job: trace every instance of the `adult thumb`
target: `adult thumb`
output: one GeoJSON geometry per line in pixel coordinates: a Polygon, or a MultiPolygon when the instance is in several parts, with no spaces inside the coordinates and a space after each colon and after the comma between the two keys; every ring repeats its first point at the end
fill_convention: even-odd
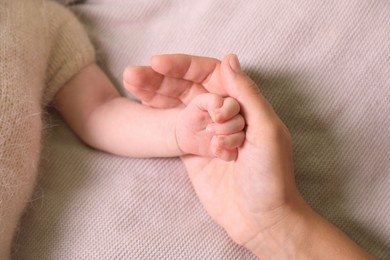
{"type": "Polygon", "coordinates": [[[221,77],[228,95],[236,99],[239,103],[241,107],[241,112],[246,120],[247,124],[258,123],[263,124],[274,120],[278,118],[272,107],[262,95],[259,88],[254,81],[249,78],[242,70],[238,58],[235,54],[229,54],[223,60],[221,66],[221,77]],[[258,122],[259,119],[262,122],[258,122]]]}

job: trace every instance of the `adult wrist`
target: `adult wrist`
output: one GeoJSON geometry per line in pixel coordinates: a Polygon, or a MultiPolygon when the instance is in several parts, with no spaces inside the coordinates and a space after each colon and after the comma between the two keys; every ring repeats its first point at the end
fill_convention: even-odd
{"type": "Polygon", "coordinates": [[[261,231],[250,241],[245,244],[245,247],[258,257],[260,259],[305,259],[305,252],[311,251],[309,250],[310,244],[308,244],[306,238],[310,232],[310,224],[312,215],[311,213],[312,209],[301,198],[300,200],[295,206],[286,206],[285,215],[279,222],[261,231]]]}
{"type": "Polygon", "coordinates": [[[296,208],[292,209],[290,214],[282,221],[273,227],[271,227],[260,234],[253,240],[248,243],[246,247],[257,256],[261,259],[344,259],[342,260],[352,259],[357,260],[374,259],[370,254],[365,251],[339,229],[317,213],[303,200],[296,208]]]}

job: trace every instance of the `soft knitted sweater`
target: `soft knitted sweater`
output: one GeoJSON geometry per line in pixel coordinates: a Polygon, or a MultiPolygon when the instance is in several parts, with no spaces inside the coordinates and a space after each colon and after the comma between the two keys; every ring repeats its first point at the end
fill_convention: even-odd
{"type": "Polygon", "coordinates": [[[5,0],[0,2],[0,125],[0,259],[6,259],[14,229],[32,189],[37,171],[37,167],[40,150],[40,142],[42,126],[42,108],[50,102],[58,90],[69,78],[83,67],[94,60],[94,50],[82,28],[75,17],[63,7],[51,1],[35,0],[5,0]]]}

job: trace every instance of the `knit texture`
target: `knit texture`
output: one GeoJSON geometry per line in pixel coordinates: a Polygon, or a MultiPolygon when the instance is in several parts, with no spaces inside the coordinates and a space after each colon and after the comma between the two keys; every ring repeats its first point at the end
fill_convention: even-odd
{"type": "MultiPolygon", "coordinates": [[[[222,0],[174,1],[148,0],[138,1],[116,0],[91,0],[71,7],[85,23],[100,55],[101,62],[120,88],[122,70],[128,65],[147,65],[151,55],[162,53],[186,53],[223,58],[228,52],[238,53],[243,68],[257,83],[292,133],[294,144],[295,173],[300,190],[311,205],[379,259],[390,259],[390,139],[390,33],[390,1],[352,0],[317,1],[299,0],[293,1],[267,0],[229,1],[222,0]]],[[[64,124],[58,124],[47,139],[41,167],[41,177],[32,203],[17,244],[20,259],[255,259],[250,253],[232,243],[225,233],[209,218],[198,201],[179,159],[138,159],[117,157],[92,150],[80,143],[64,124]]]]}
{"type": "Polygon", "coordinates": [[[53,2],[34,0],[5,0],[0,3],[0,147],[0,259],[6,259],[10,252],[10,246],[12,235],[26,203],[31,194],[37,173],[39,155],[41,148],[42,114],[42,108],[47,105],[61,86],[75,73],[94,59],[94,51],[81,26],[72,14],[63,7],[53,2]]]}

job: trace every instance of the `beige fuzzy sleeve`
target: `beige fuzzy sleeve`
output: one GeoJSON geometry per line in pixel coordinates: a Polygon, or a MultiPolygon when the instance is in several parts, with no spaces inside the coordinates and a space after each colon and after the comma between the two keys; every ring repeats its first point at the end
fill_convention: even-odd
{"type": "Polygon", "coordinates": [[[46,78],[46,88],[43,94],[43,105],[49,104],[60,88],[74,75],[87,65],[95,61],[95,54],[93,46],[91,43],[85,30],[75,15],[65,8],[54,2],[48,1],[45,12],[48,12],[48,35],[50,41],[52,42],[46,78]]]}

